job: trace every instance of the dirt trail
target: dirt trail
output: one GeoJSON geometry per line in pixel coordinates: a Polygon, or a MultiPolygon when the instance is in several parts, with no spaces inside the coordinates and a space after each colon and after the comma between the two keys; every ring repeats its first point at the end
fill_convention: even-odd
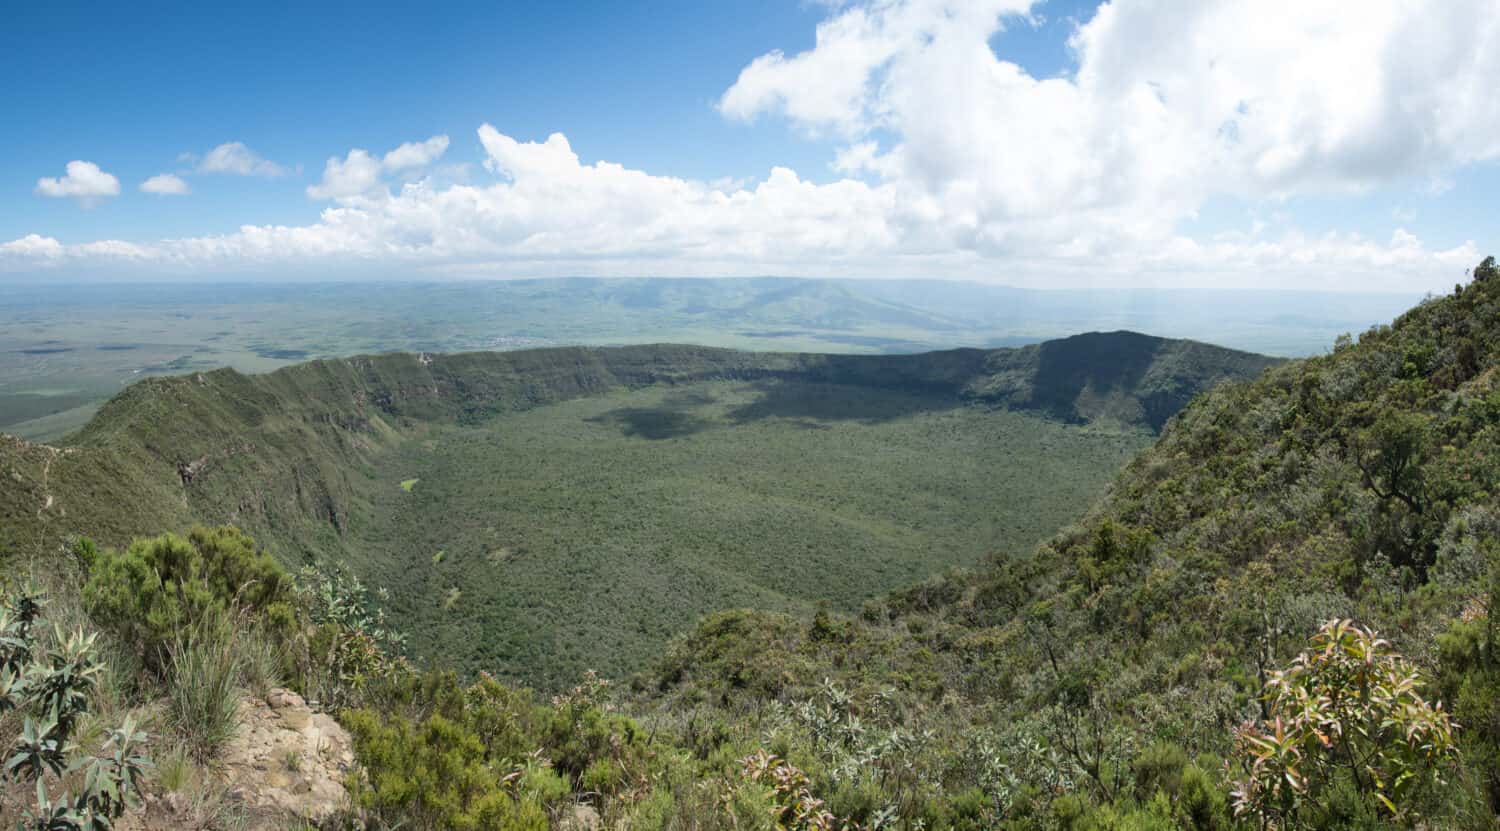
{"type": "Polygon", "coordinates": [[[53,508],[56,503],[55,497],[50,490],[50,471],[53,464],[58,458],[66,454],[67,450],[47,445],[36,445],[48,453],[42,469],[41,486],[43,497],[43,505],[38,509],[37,516],[40,520],[45,513],[53,508]]]}

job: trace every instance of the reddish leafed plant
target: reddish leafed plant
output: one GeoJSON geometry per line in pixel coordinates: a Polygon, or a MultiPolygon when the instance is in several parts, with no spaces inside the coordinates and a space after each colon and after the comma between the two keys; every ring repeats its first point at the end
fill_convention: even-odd
{"type": "Polygon", "coordinates": [[[1344,619],[1326,623],[1289,667],[1271,674],[1265,689],[1268,719],[1244,724],[1236,733],[1234,762],[1237,776],[1232,795],[1238,815],[1258,818],[1264,827],[1296,828],[1321,812],[1331,787],[1350,787],[1375,803],[1383,814],[1410,821],[1420,812],[1422,797],[1443,783],[1442,776],[1456,756],[1455,725],[1439,704],[1422,697],[1423,680],[1415,667],[1374,632],[1344,619]]]}

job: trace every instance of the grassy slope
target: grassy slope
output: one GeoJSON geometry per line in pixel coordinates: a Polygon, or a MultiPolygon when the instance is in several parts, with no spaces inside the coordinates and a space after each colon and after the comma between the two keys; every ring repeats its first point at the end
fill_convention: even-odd
{"type": "MultiPolygon", "coordinates": [[[[1192,753],[1225,753],[1234,726],[1254,716],[1264,668],[1284,663],[1325,619],[1349,616],[1380,629],[1444,686],[1428,692],[1457,704],[1470,759],[1493,759],[1500,732],[1495,699],[1462,691],[1485,683],[1460,653],[1441,660],[1438,639],[1462,617],[1484,623],[1485,575],[1500,573],[1500,380],[1500,273],[1491,266],[1455,295],[1430,301],[1329,355],[1282,365],[1250,383],[1221,386],[1177,415],[1155,445],[1129,464],[1085,521],[1048,541],[1030,558],[1001,557],[983,572],[917,585],[832,628],[759,612],[731,612],[708,620],[637,683],[647,705],[672,724],[709,703],[732,722],[777,701],[817,699],[820,679],[830,678],[852,690],[857,707],[896,700],[897,723],[932,736],[914,755],[933,772],[972,769],[987,746],[1034,787],[1060,775],[1096,797],[1153,742],[1168,741],[1192,753]],[[1035,747],[1064,748],[1082,730],[1103,761],[1105,782],[1095,783],[1066,753],[1049,761],[1035,747]],[[1402,445],[1411,451],[1395,490],[1384,466],[1402,445]]],[[[1500,777],[1476,761],[1453,782],[1453,810],[1488,782],[1491,800],[1500,800],[1500,777]]],[[[959,775],[943,782],[952,793],[978,783],[959,775]]]]}

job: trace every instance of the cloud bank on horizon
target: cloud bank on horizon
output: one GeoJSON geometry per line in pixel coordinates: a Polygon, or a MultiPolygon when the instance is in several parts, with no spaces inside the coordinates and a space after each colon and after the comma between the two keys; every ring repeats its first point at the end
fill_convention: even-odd
{"type": "MultiPolygon", "coordinates": [[[[747,64],[715,105],[730,120],[776,119],[833,145],[830,182],[779,166],[757,181],[731,185],[663,176],[601,160],[586,163],[560,132],[540,142],[520,141],[487,122],[476,129],[487,182],[433,174],[451,143],[444,134],[377,153],[359,148],[329,159],[307,198],[327,203],[317,222],[305,225],[246,225],[223,235],[135,242],[111,239],[66,244],[43,232],[0,243],[0,271],[216,275],[363,272],[417,276],[672,275],[939,276],[1048,286],[1095,282],[1397,289],[1449,287],[1484,254],[1473,241],[1440,249],[1398,226],[1388,238],[1260,226],[1196,235],[1182,230],[1215,198],[1271,206],[1306,197],[1352,200],[1398,181],[1425,181],[1437,191],[1467,166],[1494,162],[1500,149],[1500,0],[1446,0],[1441,4],[1372,0],[1359,6],[1291,0],[1208,0],[1188,4],[1119,0],[1104,5],[1070,37],[1076,68],[1064,77],[1036,78],[992,49],[990,40],[1008,26],[1027,26],[1040,7],[1029,0],[871,0],[832,6],[806,52],[764,54],[747,64]]],[[[184,175],[290,176],[294,171],[232,141],[185,161],[184,175]]],[[[93,203],[120,194],[119,180],[90,161],[74,160],[63,176],[38,179],[36,194],[93,203]]],[[[183,177],[165,172],[138,185],[143,192],[193,198],[183,177]]],[[[1474,234],[1494,239],[1500,228],[1476,226],[1474,234]]]]}

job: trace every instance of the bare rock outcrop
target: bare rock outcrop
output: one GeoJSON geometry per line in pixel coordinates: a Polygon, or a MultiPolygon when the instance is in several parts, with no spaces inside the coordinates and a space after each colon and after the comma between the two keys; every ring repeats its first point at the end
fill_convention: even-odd
{"type": "Polygon", "coordinates": [[[330,715],[313,711],[297,693],[277,688],[263,697],[246,697],[241,703],[241,725],[235,738],[226,745],[212,767],[212,786],[195,793],[148,794],[144,811],[130,813],[119,827],[147,831],[217,827],[232,816],[237,827],[258,831],[296,827],[306,823],[316,825],[351,807],[344,783],[355,765],[350,736],[330,715]]]}
{"type": "Polygon", "coordinates": [[[264,699],[247,699],[242,705],[242,721],[239,735],[224,749],[222,769],[230,801],[241,803],[251,815],[284,818],[294,817],[318,822],[349,807],[344,783],[355,762],[349,735],[331,716],[311,710],[299,695],[287,689],[272,690],[264,699]]]}

